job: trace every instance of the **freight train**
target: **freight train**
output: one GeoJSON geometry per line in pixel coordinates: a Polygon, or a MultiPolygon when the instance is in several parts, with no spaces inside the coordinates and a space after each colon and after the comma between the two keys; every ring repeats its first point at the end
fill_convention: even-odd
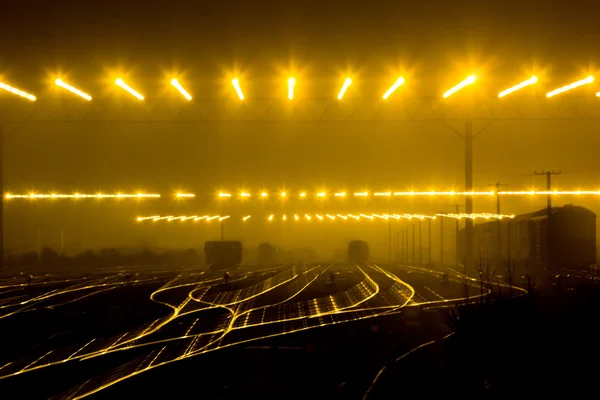
{"type": "Polygon", "coordinates": [[[215,268],[224,268],[236,266],[241,263],[242,257],[242,243],[238,241],[207,241],[204,246],[205,262],[215,268]]]}
{"type": "MultiPolygon", "coordinates": [[[[561,268],[581,269],[590,267],[596,263],[596,217],[595,213],[583,207],[572,205],[567,205],[545,209],[500,220],[473,225],[473,251],[475,265],[481,260],[506,266],[510,262],[516,269],[517,273],[528,272],[532,274],[538,274],[543,271],[554,272],[561,268]]],[[[459,258],[464,261],[465,229],[459,231],[459,258]]]]}
{"type": "Polygon", "coordinates": [[[349,261],[352,263],[362,264],[368,262],[369,258],[369,247],[367,242],[359,240],[354,240],[349,243],[348,250],[349,261]]]}

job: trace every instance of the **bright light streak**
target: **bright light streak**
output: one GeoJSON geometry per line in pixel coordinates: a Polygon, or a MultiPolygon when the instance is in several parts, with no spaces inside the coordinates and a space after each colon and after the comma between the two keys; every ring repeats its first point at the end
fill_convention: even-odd
{"type": "Polygon", "coordinates": [[[92,100],[92,97],[76,88],[66,83],[60,79],[56,79],[55,82],[56,85],[61,87],[80,97],[84,98],[85,100],[90,101],[92,100]]]}
{"type": "Polygon", "coordinates": [[[246,192],[241,192],[240,195],[242,197],[250,197],[250,194],[246,192]]]}
{"type": "Polygon", "coordinates": [[[138,217],[137,220],[139,222],[146,220],[150,220],[151,219],[153,220],[157,218],[160,218],[160,216],[150,216],[148,217],[138,217]]]}
{"type": "Polygon", "coordinates": [[[288,80],[288,99],[291,100],[294,98],[294,89],[296,81],[295,78],[291,77],[288,80]]]}
{"type": "Polygon", "coordinates": [[[261,192],[261,197],[262,197],[264,198],[268,196],[268,193],[264,192],[261,192]]]}
{"type": "Polygon", "coordinates": [[[345,197],[346,195],[346,193],[344,192],[337,192],[339,193],[335,193],[334,196],[337,197],[345,197]]]}
{"type": "Polygon", "coordinates": [[[600,97],[600,92],[596,92],[596,97],[600,97]]]}
{"type": "Polygon", "coordinates": [[[532,76],[531,78],[520,83],[499,93],[497,97],[502,98],[507,95],[519,90],[527,86],[537,83],[538,79],[536,76],[532,76]]]}
{"type": "Polygon", "coordinates": [[[153,222],[155,222],[161,220],[166,220],[164,219],[169,220],[171,218],[173,218],[173,216],[162,216],[164,217],[159,216],[154,218],[153,217],[153,222]]]}
{"type": "Polygon", "coordinates": [[[384,93],[383,98],[385,100],[387,100],[392,93],[399,87],[402,86],[405,82],[404,78],[403,77],[399,77],[395,83],[384,93]]]}
{"type": "Polygon", "coordinates": [[[353,196],[360,197],[366,197],[368,196],[368,192],[357,192],[353,194],[355,195],[353,196]]]}
{"type": "Polygon", "coordinates": [[[232,81],[232,85],[233,85],[240,100],[244,100],[244,98],[245,98],[240,86],[238,78],[234,78],[232,81]]]}
{"type": "Polygon", "coordinates": [[[340,100],[341,100],[349,86],[351,85],[352,81],[350,78],[346,78],[342,87],[337,97],[339,101],[340,100]]]}
{"type": "Polygon", "coordinates": [[[173,78],[170,83],[173,86],[181,93],[183,97],[190,101],[192,100],[192,96],[188,93],[178,81],[177,79],[173,78]]]}
{"type": "Polygon", "coordinates": [[[141,101],[142,100],[144,100],[144,96],[139,93],[132,88],[128,85],[120,78],[118,78],[115,82],[116,84],[141,101]]]}
{"type": "Polygon", "coordinates": [[[447,98],[456,92],[460,90],[466,86],[475,82],[476,79],[474,75],[470,75],[464,80],[455,86],[448,90],[443,94],[443,98],[447,98]]]}
{"type": "Polygon", "coordinates": [[[462,213],[458,214],[454,214],[450,213],[451,214],[436,214],[436,216],[447,217],[457,219],[461,219],[465,218],[472,219],[482,218],[485,219],[489,219],[494,218],[492,219],[514,218],[514,215],[493,214],[487,213],[476,213],[466,214],[462,213]]]}
{"type": "Polygon", "coordinates": [[[87,199],[92,198],[97,199],[112,198],[116,198],[120,199],[125,198],[161,198],[160,194],[147,194],[143,193],[129,194],[120,193],[112,194],[105,194],[101,193],[93,194],[83,194],[79,193],[69,194],[57,194],[59,193],[42,194],[32,193],[24,195],[20,194],[12,194],[5,194],[5,199],[87,199]]]}
{"type": "Polygon", "coordinates": [[[546,94],[546,97],[549,98],[559,94],[565,92],[583,85],[591,83],[595,80],[593,76],[588,76],[587,78],[583,79],[562,87],[554,90],[546,94]]]}
{"type": "Polygon", "coordinates": [[[391,192],[387,191],[389,192],[376,192],[375,191],[374,196],[384,196],[389,197],[391,194],[391,192]]]}
{"type": "Polygon", "coordinates": [[[21,97],[25,98],[28,100],[32,101],[36,101],[36,96],[33,95],[20,90],[12,87],[8,85],[1,82],[0,83],[0,89],[3,89],[21,97]]]}
{"type": "Polygon", "coordinates": [[[195,197],[195,194],[191,193],[177,193],[176,196],[178,198],[191,198],[195,197]]]}
{"type": "Polygon", "coordinates": [[[306,193],[305,192],[301,192],[300,195],[300,197],[304,197],[302,198],[306,197],[306,193]]]}
{"type": "Polygon", "coordinates": [[[280,195],[282,197],[286,197],[287,193],[285,192],[281,192],[280,195]]]}
{"type": "Polygon", "coordinates": [[[316,196],[320,197],[324,197],[326,196],[326,192],[320,192],[316,194],[318,195],[316,196]]]}
{"type": "MultiPolygon", "coordinates": [[[[443,217],[459,219],[483,219],[488,220],[493,219],[514,218],[514,215],[510,215],[487,213],[456,214],[452,213],[442,213],[433,215],[415,214],[376,214],[378,213],[356,215],[350,214],[313,214],[319,221],[328,220],[334,221],[340,219],[345,221],[349,218],[359,221],[361,217],[371,221],[376,220],[380,220],[387,221],[391,218],[398,220],[403,219],[411,220],[415,219],[420,220],[432,219],[435,220],[438,216],[443,217]]],[[[210,221],[216,219],[223,221],[232,217],[228,215],[224,216],[217,215],[211,216],[198,216],[194,215],[190,216],[181,215],[179,216],[169,215],[165,216],[154,215],[145,217],[141,216],[136,217],[137,222],[151,220],[155,222],[163,220],[169,222],[178,220],[182,222],[192,219],[195,221],[203,220],[210,221]]],[[[276,214],[272,214],[267,217],[268,222],[274,221],[278,218],[276,214]]],[[[288,220],[287,214],[280,214],[282,222],[288,220]]],[[[297,214],[293,214],[294,221],[298,221],[302,218],[297,214]]],[[[312,219],[311,214],[304,214],[305,219],[309,221],[312,219]]],[[[247,221],[252,215],[241,217],[243,221],[247,221]]]]}
{"type": "Polygon", "coordinates": [[[393,192],[393,196],[453,196],[457,195],[470,196],[487,196],[496,195],[495,191],[466,191],[462,192],[448,191],[403,191],[399,192],[393,192]]]}
{"type": "Polygon", "coordinates": [[[221,198],[226,197],[228,198],[232,196],[231,195],[230,193],[219,192],[218,196],[221,198]]]}

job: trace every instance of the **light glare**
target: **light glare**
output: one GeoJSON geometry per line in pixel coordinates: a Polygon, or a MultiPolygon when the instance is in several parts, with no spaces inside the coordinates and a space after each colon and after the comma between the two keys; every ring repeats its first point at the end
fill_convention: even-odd
{"type": "Polygon", "coordinates": [[[554,90],[546,94],[546,97],[549,98],[559,94],[565,92],[583,85],[591,83],[595,80],[593,76],[588,76],[587,78],[583,79],[562,87],[554,90]]]}
{"type": "Polygon", "coordinates": [[[31,101],[36,101],[36,96],[30,94],[10,86],[1,82],[0,83],[0,88],[19,96],[31,101]]]}
{"type": "Polygon", "coordinates": [[[296,81],[295,78],[291,77],[288,80],[288,99],[291,100],[294,98],[294,89],[296,81]]]}
{"type": "Polygon", "coordinates": [[[132,88],[128,85],[120,78],[117,78],[115,82],[116,84],[141,101],[144,100],[144,96],[139,93],[132,88]]]}
{"type": "Polygon", "coordinates": [[[460,90],[466,86],[475,82],[476,79],[474,75],[470,75],[464,80],[455,86],[445,92],[443,95],[444,98],[447,98],[456,92],[460,90]]]}
{"type": "Polygon", "coordinates": [[[55,82],[56,85],[65,89],[78,96],[83,98],[88,101],[92,101],[92,97],[85,93],[66,83],[60,79],[56,79],[55,82]]]}
{"type": "Polygon", "coordinates": [[[192,96],[186,91],[178,81],[177,79],[173,78],[171,81],[171,85],[175,87],[182,95],[185,98],[189,101],[193,100],[192,99],[192,96]]]}
{"type": "Polygon", "coordinates": [[[505,96],[532,84],[537,83],[538,79],[536,76],[532,76],[531,78],[520,83],[499,93],[498,96],[500,98],[506,97],[505,96]]]}
{"type": "Polygon", "coordinates": [[[240,86],[238,78],[234,78],[232,81],[232,85],[233,85],[240,100],[244,100],[244,98],[245,98],[240,86]]]}
{"type": "Polygon", "coordinates": [[[339,101],[340,100],[341,100],[349,86],[351,85],[352,81],[350,78],[346,78],[342,87],[337,97],[339,101]]]}
{"type": "Polygon", "coordinates": [[[384,93],[383,98],[385,100],[387,100],[392,93],[400,86],[402,86],[405,82],[404,78],[403,77],[399,77],[395,83],[384,93]]]}

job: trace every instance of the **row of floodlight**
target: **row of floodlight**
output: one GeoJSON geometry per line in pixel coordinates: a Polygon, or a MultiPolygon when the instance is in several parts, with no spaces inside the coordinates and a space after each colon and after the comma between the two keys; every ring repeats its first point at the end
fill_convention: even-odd
{"type": "MultiPolygon", "coordinates": [[[[589,76],[585,78],[566,85],[548,92],[545,96],[549,98],[559,94],[593,82],[595,77],[589,76]]],[[[497,97],[502,98],[523,88],[534,84],[538,82],[536,75],[532,77],[500,92],[497,97]]],[[[90,95],[78,89],[59,78],[55,80],[55,84],[60,87],[88,101],[93,100],[90,95]]],[[[447,98],[469,85],[475,83],[476,79],[475,75],[471,75],[443,93],[443,98],[447,98]]],[[[13,87],[7,84],[0,82],[0,88],[31,101],[35,101],[37,97],[22,90],[13,87]]],[[[140,101],[144,100],[144,96],[125,82],[122,78],[115,79],[115,84],[140,101]]],[[[400,86],[404,85],[405,81],[404,77],[399,77],[385,92],[382,97],[386,101],[400,86]]],[[[192,97],[175,77],[169,82],[186,100],[191,101],[192,97]]],[[[239,99],[244,101],[245,97],[241,85],[239,78],[234,78],[231,82],[234,89],[239,99]]],[[[296,83],[296,79],[293,77],[288,78],[288,99],[293,101],[296,83]]],[[[349,77],[345,79],[339,92],[337,97],[340,101],[352,83],[352,79],[349,77]]],[[[596,92],[596,96],[600,97],[600,92],[596,92]]]]}
{"type": "MultiPolygon", "coordinates": [[[[382,214],[372,213],[368,214],[364,213],[356,214],[331,214],[307,213],[303,215],[295,214],[281,214],[279,217],[272,213],[265,217],[265,221],[272,222],[277,220],[286,221],[298,221],[302,220],[309,221],[314,220],[318,221],[329,220],[333,221],[360,220],[389,220],[393,219],[398,220],[404,219],[409,220],[417,219],[415,220],[435,219],[438,217],[443,217],[457,219],[493,219],[514,218],[514,215],[508,215],[487,213],[453,214],[445,214],[439,213],[434,215],[414,214],[382,214]]],[[[174,216],[172,215],[165,216],[153,215],[152,216],[140,217],[135,218],[137,222],[149,221],[153,222],[164,221],[168,222],[175,221],[179,221],[184,222],[189,220],[194,222],[201,221],[209,222],[213,220],[223,221],[231,216],[209,215],[174,216]]],[[[244,222],[250,219],[253,215],[246,215],[240,218],[244,222]]]]}
{"type": "MultiPolygon", "coordinates": [[[[485,196],[541,196],[574,195],[578,196],[585,195],[600,196],[600,190],[562,190],[540,191],[533,190],[525,191],[500,191],[490,190],[488,191],[397,191],[375,192],[371,193],[367,191],[350,193],[344,192],[329,193],[325,191],[315,193],[316,198],[323,199],[331,195],[336,198],[355,197],[407,197],[437,197],[460,196],[478,197],[485,196]]],[[[26,194],[15,194],[7,193],[3,196],[6,200],[21,199],[48,199],[52,200],[67,199],[135,199],[160,198],[161,194],[149,193],[116,193],[112,194],[98,193],[94,194],[76,193],[71,194],[55,193],[32,193],[26,194]]],[[[298,193],[292,194],[286,191],[282,191],[274,196],[284,199],[293,198],[297,197],[301,199],[307,198],[308,193],[303,191],[298,193]]],[[[197,194],[191,193],[184,193],[178,192],[173,196],[179,199],[195,198],[197,194]]],[[[233,197],[232,193],[222,192],[218,192],[217,198],[226,200],[233,197]]],[[[243,191],[238,194],[238,197],[243,199],[253,197],[251,193],[243,191]]],[[[268,192],[262,191],[255,196],[265,199],[271,195],[268,192]]]]}

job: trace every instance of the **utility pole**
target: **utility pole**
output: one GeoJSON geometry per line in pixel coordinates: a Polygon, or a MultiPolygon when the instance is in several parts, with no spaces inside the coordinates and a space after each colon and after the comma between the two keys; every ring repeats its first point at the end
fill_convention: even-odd
{"type": "Polygon", "coordinates": [[[408,264],[408,227],[405,227],[405,236],[404,234],[405,240],[405,264],[408,264]]]}
{"type": "MultiPolygon", "coordinates": [[[[496,214],[500,215],[501,213],[500,200],[500,196],[499,194],[501,185],[502,186],[509,186],[506,184],[501,184],[501,183],[497,181],[495,185],[490,185],[488,186],[493,186],[495,187],[496,195],[496,214]]],[[[497,256],[499,261],[501,260],[501,249],[502,245],[501,234],[501,220],[497,218],[497,246],[498,252],[497,256]]]]}
{"type": "Polygon", "coordinates": [[[404,245],[404,230],[402,230],[399,232],[400,236],[400,240],[399,247],[400,245],[399,263],[402,263],[404,259],[404,250],[405,252],[404,245]]]}
{"type": "Polygon", "coordinates": [[[415,260],[415,226],[413,222],[412,227],[412,252],[411,263],[414,264],[415,260]]]}
{"type": "MultiPolygon", "coordinates": [[[[457,268],[459,265],[459,220],[460,219],[456,218],[455,223],[455,260],[457,268]]],[[[459,208],[462,206],[458,204],[452,206],[455,207],[455,213],[459,215],[459,208]]]]}
{"type": "Polygon", "coordinates": [[[443,226],[444,217],[442,216],[440,216],[440,265],[443,266],[444,262],[444,247],[443,236],[444,238],[443,232],[444,224],[443,226]]]}
{"type": "Polygon", "coordinates": [[[400,263],[400,259],[401,249],[400,251],[401,245],[401,241],[400,236],[401,238],[401,233],[399,232],[397,232],[395,233],[396,237],[396,251],[395,260],[399,263],[400,263]]]}
{"type": "Polygon", "coordinates": [[[546,181],[547,187],[546,189],[548,193],[547,198],[547,221],[546,244],[546,255],[547,259],[546,262],[548,268],[551,264],[551,248],[552,244],[551,242],[552,222],[551,213],[552,203],[550,191],[551,191],[551,179],[552,175],[559,175],[563,173],[559,170],[543,170],[540,172],[534,171],[534,175],[546,175],[546,181]]]}
{"type": "Polygon", "coordinates": [[[423,220],[419,219],[419,265],[422,265],[422,234],[421,236],[422,230],[422,221],[423,220]]]}
{"type": "MultiPolygon", "coordinates": [[[[559,175],[563,173],[559,170],[558,171],[552,170],[543,170],[540,172],[534,171],[534,175],[545,175],[546,177],[547,189],[546,189],[549,193],[551,190],[551,176],[554,175],[559,175]]],[[[547,198],[547,204],[548,216],[550,215],[552,204],[551,199],[551,195],[552,194],[548,193],[547,198]]]]}
{"type": "MultiPolygon", "coordinates": [[[[391,265],[392,261],[392,219],[389,217],[387,217],[388,223],[388,261],[391,265]]],[[[392,206],[389,196],[388,199],[388,215],[392,213],[392,206]]]]}
{"type": "Polygon", "coordinates": [[[431,237],[431,218],[428,218],[428,260],[430,266],[432,262],[431,237]]]}
{"type": "MultiPolygon", "coordinates": [[[[473,150],[472,120],[470,115],[469,117],[465,122],[465,131],[464,135],[465,145],[465,191],[469,192],[473,190],[472,164],[473,150]]],[[[465,222],[465,270],[472,266],[473,254],[473,221],[471,218],[467,218],[465,222]]],[[[465,213],[470,214],[473,212],[473,200],[472,196],[465,196],[465,213]]]]}
{"type": "Polygon", "coordinates": [[[388,261],[391,265],[392,261],[392,231],[391,220],[388,216],[388,261]]]}

